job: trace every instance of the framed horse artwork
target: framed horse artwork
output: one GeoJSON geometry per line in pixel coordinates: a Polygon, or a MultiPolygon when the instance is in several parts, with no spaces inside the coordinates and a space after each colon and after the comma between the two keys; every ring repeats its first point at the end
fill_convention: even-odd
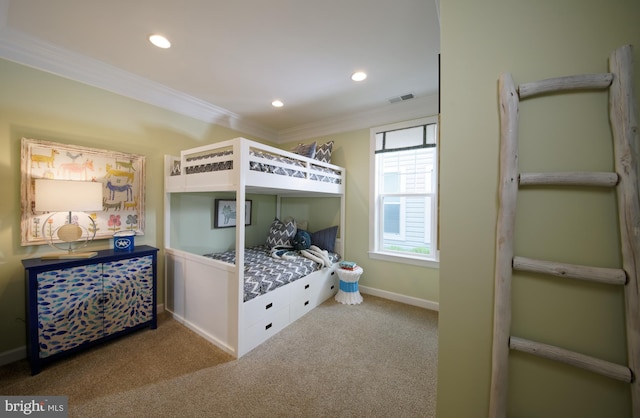
{"type": "Polygon", "coordinates": [[[39,140],[22,138],[21,145],[21,246],[47,244],[43,228],[45,220],[56,222],[55,218],[50,218],[50,214],[35,212],[35,180],[42,178],[60,180],[94,181],[102,183],[103,191],[102,210],[88,214],[95,222],[96,234],[94,239],[104,239],[111,238],[115,232],[126,230],[134,231],[138,235],[144,235],[145,219],[145,156],[39,140]]]}

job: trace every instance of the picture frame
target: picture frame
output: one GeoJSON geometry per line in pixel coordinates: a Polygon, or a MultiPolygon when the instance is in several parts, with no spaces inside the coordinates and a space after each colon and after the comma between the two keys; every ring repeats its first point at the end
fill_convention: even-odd
{"type": "MultiPolygon", "coordinates": [[[[215,199],[214,218],[214,228],[222,228],[235,227],[237,223],[236,220],[236,199],[215,199]]],[[[245,200],[245,226],[251,225],[252,200],[245,200]]]]}
{"type": "Polygon", "coordinates": [[[48,228],[52,228],[67,221],[65,215],[52,217],[49,212],[35,212],[35,179],[93,181],[103,183],[103,198],[102,211],[87,213],[86,226],[82,224],[84,217],[77,217],[79,223],[86,228],[90,227],[90,217],[95,223],[95,240],[112,238],[114,233],[121,231],[133,231],[138,235],[144,235],[145,225],[145,187],[146,181],[145,156],[34,139],[21,138],[21,246],[50,244],[43,231],[44,223],[49,223],[48,228]]]}

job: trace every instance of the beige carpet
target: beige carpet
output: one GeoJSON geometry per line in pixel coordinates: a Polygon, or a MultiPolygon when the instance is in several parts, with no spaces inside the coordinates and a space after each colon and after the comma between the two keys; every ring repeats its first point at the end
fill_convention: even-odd
{"type": "Polygon", "coordinates": [[[94,399],[170,379],[208,367],[212,367],[233,360],[232,357],[213,346],[172,319],[167,313],[159,315],[158,330],[145,329],[125,337],[113,341],[44,367],[40,374],[32,376],[26,359],[0,368],[0,393],[4,395],[62,395],[69,396],[69,405],[79,404],[94,399]]]}
{"type": "Polygon", "coordinates": [[[48,366],[38,375],[31,377],[26,360],[0,368],[0,393],[4,395],[68,395],[71,417],[358,417],[435,417],[435,403],[437,356],[437,313],[364,294],[365,302],[359,306],[342,305],[329,300],[239,360],[235,360],[163,314],[157,330],[145,330],[48,366]]]}

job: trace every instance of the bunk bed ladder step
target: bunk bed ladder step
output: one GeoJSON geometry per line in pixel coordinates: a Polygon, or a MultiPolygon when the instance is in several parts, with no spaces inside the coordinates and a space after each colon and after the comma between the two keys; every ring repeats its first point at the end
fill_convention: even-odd
{"type": "Polygon", "coordinates": [[[637,165],[638,120],[632,85],[633,75],[631,45],[626,45],[613,52],[609,58],[610,73],[581,75],[557,78],[515,85],[510,74],[502,74],[499,79],[500,123],[500,165],[499,208],[496,232],[496,246],[492,362],[490,397],[490,418],[505,418],[507,409],[508,367],[509,350],[516,350],[585,369],[630,384],[633,417],[640,418],[640,381],[638,377],[640,362],[640,308],[639,304],[640,250],[640,207],[637,165]],[[511,336],[511,283],[514,270],[534,272],[565,278],[593,281],[607,284],[624,286],[626,332],[628,365],[620,365],[554,346],[511,336]],[[514,233],[517,195],[519,188],[533,185],[614,187],[617,197],[622,259],[622,268],[603,268],[538,260],[514,255],[514,233]],[[520,101],[543,94],[568,93],[584,89],[609,89],[609,116],[613,139],[615,172],[518,173],[518,114],[520,101]]]}

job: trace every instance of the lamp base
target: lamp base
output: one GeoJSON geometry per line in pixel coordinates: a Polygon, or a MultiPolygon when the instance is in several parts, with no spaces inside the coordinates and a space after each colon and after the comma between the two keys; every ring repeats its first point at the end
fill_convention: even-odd
{"type": "Polygon", "coordinates": [[[66,253],[50,254],[41,256],[41,259],[45,260],[50,259],[86,259],[91,258],[97,255],[97,252],[72,252],[70,253],[66,253]]]}

